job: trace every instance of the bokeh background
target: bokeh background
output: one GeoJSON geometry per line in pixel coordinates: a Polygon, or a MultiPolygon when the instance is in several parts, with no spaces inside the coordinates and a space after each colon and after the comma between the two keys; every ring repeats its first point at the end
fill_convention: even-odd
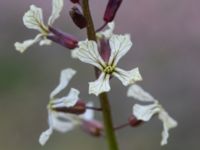
{"type": "MultiPolygon", "coordinates": [[[[143,87],[154,95],[163,105],[166,109],[179,123],[178,127],[170,132],[169,144],[163,148],[160,145],[162,125],[156,118],[147,123],[137,128],[126,128],[117,132],[118,139],[121,150],[178,150],[176,149],[186,150],[190,149],[195,150],[200,150],[200,108],[200,79],[200,10],[200,0],[124,0],[124,1],[116,17],[116,33],[129,33],[131,34],[134,45],[130,52],[121,60],[119,65],[127,70],[137,66],[140,68],[144,81],[140,83],[143,87]]],[[[13,42],[20,41],[36,36],[37,32],[25,28],[22,22],[22,17],[29,8],[29,4],[34,4],[43,8],[45,19],[47,19],[51,11],[51,0],[27,0],[9,1],[1,0],[0,18],[0,129],[0,150],[52,150],[56,149],[63,150],[69,149],[74,150],[106,150],[107,148],[103,138],[97,139],[90,136],[82,132],[78,129],[66,134],[60,134],[55,131],[45,147],[39,146],[38,139],[40,133],[48,127],[47,120],[46,104],[48,103],[49,94],[52,90],[57,85],[60,72],[63,68],[72,67],[78,70],[78,74],[70,84],[74,87],[80,89],[82,98],[94,101],[99,106],[98,99],[94,96],[87,95],[88,86],[88,82],[94,79],[92,67],[70,58],[70,52],[66,49],[56,44],[49,46],[40,47],[36,44],[30,48],[23,55],[14,50],[13,42]]],[[[112,89],[109,95],[112,106],[112,111],[115,125],[120,124],[125,122],[132,111],[131,109],[135,101],[130,98],[126,98],[126,92],[127,88],[123,87],[118,80],[112,79],[112,89]]],[[[85,30],[81,31],[73,25],[69,17],[68,12],[72,5],[68,0],[65,0],[65,7],[60,18],[56,21],[55,26],[65,31],[75,35],[81,39],[85,39],[85,30]]],[[[96,27],[99,27],[102,23],[102,18],[107,0],[90,0],[92,12],[96,27]]],[[[97,115],[97,118],[101,119],[101,115],[97,115]]],[[[68,92],[69,88],[65,91],[68,92]]]]}

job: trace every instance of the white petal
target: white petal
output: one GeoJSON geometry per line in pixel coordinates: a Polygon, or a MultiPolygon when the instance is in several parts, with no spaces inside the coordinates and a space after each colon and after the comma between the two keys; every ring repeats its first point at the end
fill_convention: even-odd
{"type": "Polygon", "coordinates": [[[105,64],[98,51],[96,42],[92,41],[84,40],[86,41],[83,41],[79,42],[79,48],[74,49],[72,52],[72,56],[73,58],[77,58],[83,62],[91,64],[99,68],[99,69],[103,68],[101,67],[101,63],[103,65],[105,64]]]}
{"type": "Polygon", "coordinates": [[[76,72],[76,71],[70,68],[68,68],[66,69],[61,71],[60,77],[60,81],[58,86],[51,92],[50,97],[51,99],[56,95],[67,86],[69,82],[75,74],[76,72]]]}
{"type": "Polygon", "coordinates": [[[113,22],[108,23],[108,29],[107,29],[104,31],[99,32],[97,33],[97,37],[101,37],[100,38],[103,36],[107,39],[108,39],[112,36],[115,26],[114,20],[113,22]]]}
{"type": "Polygon", "coordinates": [[[160,107],[156,104],[147,105],[143,105],[135,104],[133,107],[133,114],[138,120],[149,121],[153,115],[158,113],[160,111],[160,107]]]}
{"type": "Polygon", "coordinates": [[[77,120],[74,119],[77,117],[77,116],[69,114],[64,113],[60,113],[54,112],[52,111],[49,115],[49,124],[53,129],[63,133],[67,132],[73,129],[77,124],[77,120]]]}
{"type": "Polygon", "coordinates": [[[117,71],[112,74],[119,79],[122,83],[125,87],[126,86],[134,83],[137,81],[141,81],[142,79],[142,77],[141,76],[138,68],[135,68],[129,71],[126,71],[122,69],[118,68],[115,69],[115,71],[117,71]]]}
{"type": "Polygon", "coordinates": [[[79,98],[79,93],[80,93],[77,89],[71,88],[69,94],[66,96],[59,99],[57,99],[51,102],[51,104],[52,108],[67,107],[73,107],[77,102],[79,98]]]}
{"type": "Polygon", "coordinates": [[[43,22],[43,18],[42,9],[35,6],[36,5],[31,5],[30,8],[31,9],[27,11],[23,17],[23,20],[24,24],[27,28],[34,29],[39,30],[37,31],[43,32],[43,29],[41,28],[45,27],[43,22]]]}
{"type": "MultiPolygon", "coordinates": [[[[84,120],[89,121],[94,119],[94,110],[90,109],[87,109],[85,113],[82,115],[80,115],[80,119],[81,118],[84,120]]],[[[93,107],[93,103],[92,102],[88,102],[86,105],[86,106],[91,107],[93,107]]]]}
{"type": "Polygon", "coordinates": [[[109,60],[109,64],[111,64],[113,62],[115,66],[118,63],[119,59],[125,55],[130,49],[132,45],[132,43],[130,39],[130,35],[126,34],[127,35],[112,35],[109,41],[110,46],[111,50],[111,55],[109,60]]]}
{"type": "Polygon", "coordinates": [[[144,90],[142,87],[136,84],[132,85],[131,85],[128,90],[127,95],[127,96],[132,97],[138,100],[146,102],[154,102],[156,101],[154,97],[152,95],[145,91],[144,90]]]}
{"type": "Polygon", "coordinates": [[[39,34],[33,39],[25,40],[25,41],[21,43],[17,42],[14,44],[15,47],[17,51],[21,52],[22,53],[28,49],[26,48],[28,48],[34,44],[34,43],[38,42],[41,38],[41,36],[43,35],[39,34]]]}
{"type": "Polygon", "coordinates": [[[110,90],[110,86],[109,81],[110,75],[106,75],[106,74],[102,72],[98,79],[96,81],[92,82],[89,83],[89,94],[95,94],[97,97],[100,93],[105,92],[111,91],[110,90]]]}
{"type": "Polygon", "coordinates": [[[39,143],[43,146],[44,146],[50,137],[53,132],[53,129],[51,128],[47,129],[46,131],[42,132],[39,138],[39,143]]]}
{"type": "Polygon", "coordinates": [[[47,45],[51,45],[52,41],[46,38],[43,38],[39,43],[40,46],[47,45]]]}
{"type": "Polygon", "coordinates": [[[176,127],[178,123],[172,118],[171,118],[165,110],[164,110],[160,112],[158,118],[159,116],[159,119],[163,122],[163,126],[162,137],[161,145],[163,145],[167,144],[168,136],[169,138],[169,133],[168,133],[171,128],[175,128],[176,127]]]}
{"type": "Polygon", "coordinates": [[[52,12],[51,16],[50,16],[48,21],[48,25],[52,25],[55,20],[60,16],[60,12],[62,11],[63,7],[63,0],[52,0],[52,12]]]}

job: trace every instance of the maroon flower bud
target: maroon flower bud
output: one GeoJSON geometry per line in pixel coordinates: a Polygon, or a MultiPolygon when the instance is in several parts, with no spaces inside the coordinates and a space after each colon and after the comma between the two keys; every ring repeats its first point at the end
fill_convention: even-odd
{"type": "Polygon", "coordinates": [[[127,121],[129,121],[129,125],[133,127],[137,127],[138,126],[142,123],[144,122],[142,120],[138,120],[135,116],[132,116],[128,118],[130,119],[127,121]]]}
{"type": "Polygon", "coordinates": [[[109,22],[113,21],[114,18],[119,7],[120,7],[122,0],[109,0],[109,1],[106,8],[104,15],[104,20],[105,22],[109,22]]]}
{"type": "Polygon", "coordinates": [[[100,54],[102,58],[105,62],[108,62],[110,57],[111,51],[109,43],[109,40],[103,38],[101,39],[100,40],[100,54]]]}
{"type": "Polygon", "coordinates": [[[70,107],[59,107],[53,108],[54,111],[66,113],[70,113],[79,115],[85,113],[86,109],[86,107],[85,103],[81,100],[80,100],[74,105],[76,106],[70,107]]]}
{"type": "Polygon", "coordinates": [[[81,1],[79,0],[69,0],[73,3],[79,3],[81,1]]]}
{"type": "Polygon", "coordinates": [[[77,43],[78,43],[77,39],[75,38],[71,35],[58,30],[54,28],[49,26],[49,30],[52,34],[53,32],[53,35],[48,35],[47,38],[67,48],[72,49],[76,48],[77,47],[77,43]]]}
{"type": "Polygon", "coordinates": [[[91,121],[84,120],[86,121],[83,121],[82,127],[84,131],[90,134],[90,135],[98,137],[101,136],[101,132],[103,129],[103,125],[99,122],[95,120],[89,120],[91,121]]]}
{"type": "Polygon", "coordinates": [[[70,12],[69,12],[72,19],[74,23],[75,24],[81,29],[85,28],[87,26],[87,22],[84,16],[80,10],[79,11],[78,7],[73,7],[70,12]]]}

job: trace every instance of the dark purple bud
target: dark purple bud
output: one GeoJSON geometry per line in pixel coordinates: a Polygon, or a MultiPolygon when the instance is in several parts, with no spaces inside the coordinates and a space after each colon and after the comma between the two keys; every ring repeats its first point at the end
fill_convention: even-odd
{"type": "Polygon", "coordinates": [[[72,49],[76,48],[78,43],[78,40],[74,37],[71,35],[58,30],[54,28],[49,26],[49,31],[54,34],[52,35],[47,36],[47,38],[67,48],[72,49]]]}
{"type": "Polygon", "coordinates": [[[81,1],[79,0],[69,0],[73,3],[79,3],[81,1]]]}
{"type": "Polygon", "coordinates": [[[113,21],[114,18],[119,7],[120,7],[122,0],[109,0],[104,14],[104,20],[105,22],[109,22],[113,21]]]}
{"type": "Polygon", "coordinates": [[[83,121],[82,127],[84,131],[88,133],[93,136],[97,137],[101,136],[101,131],[103,130],[103,126],[102,123],[99,122],[95,120],[89,120],[91,121],[84,120],[86,121],[83,121]]]}
{"type": "Polygon", "coordinates": [[[87,22],[84,16],[80,10],[79,11],[78,7],[73,7],[70,12],[69,12],[72,19],[74,23],[75,24],[81,29],[85,28],[87,26],[87,22]]]}
{"type": "Polygon", "coordinates": [[[129,120],[129,125],[133,127],[136,127],[143,123],[143,121],[142,120],[138,120],[135,116],[133,116],[129,117],[129,118],[128,122],[129,120]]]}
{"type": "Polygon", "coordinates": [[[80,100],[74,105],[76,106],[70,107],[59,107],[53,108],[54,111],[66,113],[70,113],[79,115],[85,113],[86,109],[86,107],[85,102],[84,102],[81,100],[80,100]]]}

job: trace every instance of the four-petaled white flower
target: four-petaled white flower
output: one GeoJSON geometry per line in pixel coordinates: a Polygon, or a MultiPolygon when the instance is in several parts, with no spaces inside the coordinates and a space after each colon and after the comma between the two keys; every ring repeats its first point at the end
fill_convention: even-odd
{"type": "MultiPolygon", "coordinates": [[[[50,97],[50,101],[48,107],[47,106],[48,112],[48,120],[49,128],[40,135],[39,142],[41,145],[45,145],[53,131],[54,130],[64,133],[71,130],[76,126],[81,124],[83,120],[92,120],[94,115],[92,114],[95,113],[91,110],[87,110],[83,115],[76,115],[67,113],[59,112],[54,111],[54,109],[62,107],[73,107],[77,102],[79,98],[79,91],[73,88],[72,88],[67,96],[60,98],[55,98],[55,96],[67,86],[69,82],[72,78],[75,75],[76,71],[70,68],[69,68],[62,71],[60,77],[60,82],[58,86],[51,92],[50,97]]],[[[87,104],[90,105],[91,105],[91,103],[87,104]]]]}
{"type": "Polygon", "coordinates": [[[147,92],[143,90],[140,86],[135,84],[136,85],[132,85],[128,90],[127,95],[136,99],[143,102],[150,102],[154,104],[143,105],[137,104],[136,103],[133,107],[133,115],[139,120],[148,121],[151,119],[153,115],[157,114],[159,119],[163,122],[163,127],[162,136],[161,145],[163,145],[167,144],[167,140],[169,136],[169,133],[168,133],[171,128],[175,128],[177,126],[177,122],[171,117],[169,115],[165,110],[159,103],[158,100],[157,100],[147,92]]]}
{"type": "Polygon", "coordinates": [[[109,80],[111,76],[114,76],[118,78],[122,83],[125,86],[132,84],[138,81],[142,80],[142,78],[137,67],[129,71],[124,71],[126,70],[121,69],[116,66],[119,60],[128,52],[132,45],[132,43],[129,35],[112,35],[109,41],[110,46],[111,50],[111,54],[108,62],[105,62],[100,55],[98,51],[96,42],[92,41],[87,41],[89,40],[79,42],[79,47],[72,51],[72,57],[77,58],[83,62],[91,64],[98,68],[101,72],[100,76],[99,77],[96,81],[92,82],[89,83],[89,94],[93,93],[91,94],[99,95],[100,93],[110,91],[110,87],[109,80]]]}
{"type": "MultiPolygon", "coordinates": [[[[50,33],[48,28],[49,27],[45,25],[43,21],[43,16],[42,9],[35,6],[36,5],[31,5],[29,10],[24,14],[23,18],[23,22],[26,27],[30,29],[34,29],[39,31],[40,33],[33,39],[28,39],[21,43],[19,42],[14,43],[16,50],[22,53],[29,47],[34,44],[34,43],[39,42],[40,45],[50,45],[51,43],[51,42],[47,37],[50,33]]],[[[60,16],[60,13],[63,7],[63,0],[52,0],[52,11],[51,15],[48,20],[48,25],[50,25],[51,26],[56,19],[60,16]]]]}

